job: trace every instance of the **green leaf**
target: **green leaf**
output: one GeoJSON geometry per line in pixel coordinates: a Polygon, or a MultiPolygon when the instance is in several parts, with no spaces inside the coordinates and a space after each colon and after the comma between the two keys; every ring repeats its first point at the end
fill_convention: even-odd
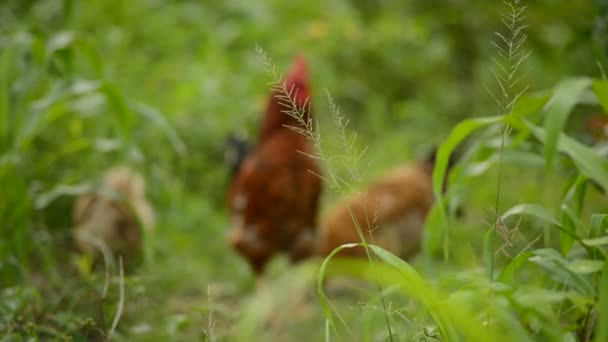
{"type": "Polygon", "coordinates": [[[461,122],[453,129],[447,139],[443,142],[439,148],[433,172],[433,189],[437,198],[441,197],[443,185],[449,159],[451,154],[458,145],[467,137],[477,129],[490,125],[502,122],[504,117],[500,116],[495,116],[493,117],[468,119],[461,122]]]}
{"type": "Polygon", "coordinates": [[[559,226],[560,224],[550,211],[538,204],[529,203],[527,204],[520,204],[513,207],[506,212],[502,215],[502,219],[505,220],[512,216],[523,215],[530,215],[548,223],[559,226]]]}
{"type": "MultiPolygon", "coordinates": [[[[432,224],[434,225],[425,224],[425,229],[431,234],[435,236],[444,236],[443,250],[444,254],[444,259],[447,260],[449,255],[449,233],[447,215],[442,190],[445,177],[450,156],[456,147],[467,137],[476,130],[482,127],[498,123],[503,121],[503,116],[495,116],[493,117],[468,119],[461,122],[453,129],[448,137],[439,147],[432,176],[433,182],[433,189],[436,199],[436,203],[439,207],[439,224],[432,224]]],[[[432,240],[425,238],[424,250],[428,253],[431,247],[428,243],[432,240]]]]}
{"type": "Polygon", "coordinates": [[[578,259],[571,262],[567,265],[568,269],[579,274],[588,274],[597,272],[601,271],[604,265],[605,261],[586,259],[578,259]]]}
{"type": "Polygon", "coordinates": [[[545,118],[545,128],[547,132],[547,136],[545,142],[545,159],[547,168],[550,168],[553,164],[557,150],[558,140],[569,115],[574,106],[576,105],[583,91],[591,85],[592,80],[589,78],[572,78],[564,81],[558,84],[554,91],[551,99],[548,104],[547,112],[545,118]]]}
{"type": "Polygon", "coordinates": [[[602,236],[602,237],[587,239],[582,240],[583,243],[588,246],[604,246],[608,245],[608,236],[602,236]]]}
{"type": "MultiPolygon", "coordinates": [[[[509,341],[513,340],[524,341],[531,341],[531,339],[524,335],[519,322],[508,322],[516,325],[506,333],[500,333],[497,325],[483,326],[473,312],[469,302],[458,300],[458,296],[454,297],[445,295],[426,281],[407,263],[378,246],[368,245],[376,257],[384,262],[377,262],[371,263],[367,260],[351,258],[344,260],[338,259],[329,264],[330,260],[341,250],[358,246],[363,244],[349,244],[341,246],[330,254],[323,262],[317,280],[317,289],[322,307],[331,326],[333,321],[331,305],[323,292],[323,283],[326,276],[335,274],[348,275],[373,282],[382,286],[397,286],[404,294],[421,303],[431,316],[441,332],[443,339],[447,341],[457,341],[462,340],[461,335],[468,341],[509,341]]],[[[502,311],[500,307],[491,306],[490,310],[502,311]]]]}
{"type": "MultiPolygon", "coordinates": [[[[562,133],[561,132],[558,147],[559,151],[567,154],[574,162],[580,172],[589,178],[595,180],[604,190],[608,192],[608,161],[599,156],[593,149],[584,145],[562,133]]],[[[547,138],[547,135],[545,130],[528,122],[525,123],[531,130],[534,135],[542,142],[546,142],[547,138]]]]}
{"type": "Polygon", "coordinates": [[[542,306],[546,306],[552,304],[558,303],[568,298],[569,295],[568,292],[560,291],[553,291],[548,289],[542,288],[526,288],[519,289],[514,293],[513,297],[518,303],[524,307],[528,308],[537,309],[542,306]]]}
{"type": "MultiPolygon", "coordinates": [[[[322,309],[327,320],[333,331],[337,334],[337,328],[334,319],[334,311],[331,306],[331,304],[328,297],[325,295],[323,287],[325,277],[328,272],[328,268],[330,260],[337,254],[343,250],[350,248],[354,248],[360,245],[359,243],[351,243],[342,245],[333,250],[323,261],[321,265],[317,279],[317,292],[322,309]]],[[[336,313],[342,322],[346,327],[346,325],[337,312],[336,313]]]]}
{"type": "Polygon", "coordinates": [[[75,42],[76,38],[76,34],[71,31],[62,31],[54,34],[49,40],[47,46],[46,56],[47,60],[53,56],[57,51],[63,50],[71,46],[75,42]]]}
{"type": "Polygon", "coordinates": [[[48,206],[52,202],[59,197],[66,195],[71,196],[75,196],[83,194],[88,192],[92,189],[89,184],[69,185],[59,184],[50,191],[42,194],[37,197],[35,203],[35,209],[42,209],[48,206]]]}
{"type": "Polygon", "coordinates": [[[121,93],[112,85],[106,82],[101,88],[102,93],[105,95],[108,102],[116,115],[119,130],[121,133],[123,141],[129,146],[132,141],[133,120],[130,109],[127,105],[125,100],[121,93]]]}
{"type": "Polygon", "coordinates": [[[605,323],[608,322],[608,263],[605,263],[600,282],[599,287],[598,317],[596,322],[595,339],[597,341],[608,341],[608,324],[605,323]]]}
{"type": "Polygon", "coordinates": [[[540,266],[544,270],[554,279],[562,283],[567,284],[582,293],[591,296],[595,294],[595,290],[593,287],[585,278],[569,269],[567,260],[558,252],[556,250],[549,248],[539,249],[532,252],[535,255],[528,260],[540,266]]]}
{"type": "Polygon", "coordinates": [[[594,238],[598,237],[602,235],[602,228],[606,225],[607,221],[608,214],[592,214],[588,232],[588,237],[590,238],[594,238]]]}
{"type": "Polygon", "coordinates": [[[608,260],[608,255],[602,246],[608,245],[608,236],[603,235],[603,230],[607,221],[606,222],[607,214],[592,214],[587,235],[589,237],[586,239],[581,241],[582,246],[586,248],[593,248],[588,254],[594,259],[601,255],[604,260],[608,260]]]}
{"type": "MultiPolygon", "coordinates": [[[[535,153],[509,150],[505,150],[503,153],[503,164],[513,165],[528,168],[535,168],[540,167],[545,163],[542,157],[535,153]]],[[[495,153],[485,160],[467,165],[467,167],[464,172],[468,176],[478,176],[486,172],[491,167],[498,163],[499,159],[499,155],[495,153]]]]}
{"type": "Polygon", "coordinates": [[[594,82],[593,80],[592,88],[594,92],[602,106],[604,110],[604,111],[608,112],[608,81],[604,80],[595,80],[594,82]]]}
{"type": "Polygon", "coordinates": [[[180,155],[186,153],[186,147],[184,143],[180,137],[175,129],[169,123],[163,114],[154,108],[140,103],[134,102],[130,104],[130,105],[136,113],[158,125],[164,132],[176,152],[180,155]]]}
{"type": "Polygon", "coordinates": [[[550,100],[550,96],[543,95],[539,96],[529,95],[520,97],[516,103],[512,112],[509,116],[520,119],[531,115],[540,111],[546,104],[550,100]]]}
{"type": "Polygon", "coordinates": [[[498,277],[498,281],[507,284],[515,285],[517,281],[517,272],[522,265],[532,256],[532,252],[525,252],[517,255],[500,273],[498,277]]]}
{"type": "Polygon", "coordinates": [[[0,56],[0,153],[5,152],[9,145],[9,134],[10,130],[9,123],[9,113],[10,109],[9,92],[9,85],[13,59],[12,50],[6,49],[0,56]]]}
{"type": "Polygon", "coordinates": [[[561,207],[562,212],[561,217],[561,223],[564,228],[573,234],[565,234],[560,232],[560,242],[563,254],[567,254],[573,245],[575,240],[571,237],[576,234],[576,227],[580,225],[580,221],[579,218],[581,214],[587,182],[586,176],[579,175],[572,184],[564,197],[561,207]]]}

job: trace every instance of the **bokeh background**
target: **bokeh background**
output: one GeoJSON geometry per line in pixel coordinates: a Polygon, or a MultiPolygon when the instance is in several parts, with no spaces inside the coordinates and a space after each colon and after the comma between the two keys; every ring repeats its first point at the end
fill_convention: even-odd
{"type": "MultiPolygon", "coordinates": [[[[276,282],[276,297],[256,296],[249,267],[224,243],[229,221],[224,202],[229,170],[224,162],[225,138],[234,132],[255,139],[272,80],[255,50],[262,47],[280,70],[286,70],[297,53],[307,56],[312,73],[313,105],[322,130],[332,131],[326,91],[330,93],[359,136],[359,144],[368,147],[366,180],[393,166],[419,157],[444,140],[456,123],[464,119],[498,114],[497,107],[485,88],[496,89],[491,70],[496,51],[491,42],[503,27],[500,16],[507,8],[499,1],[473,0],[411,0],[260,1],[112,0],[3,0],[0,7],[0,331],[38,337],[81,340],[112,317],[119,296],[115,280],[104,303],[98,303],[102,275],[86,271],[70,244],[71,206],[82,184],[96,183],[104,169],[116,164],[130,164],[147,178],[147,194],[157,213],[157,230],[146,238],[145,261],[138,271],[127,276],[125,310],[117,331],[118,340],[205,340],[210,307],[214,307],[218,336],[230,340],[255,325],[251,317],[268,305],[276,314],[254,340],[322,340],[325,333],[324,316],[313,304],[300,320],[276,312],[291,312],[288,294],[294,281],[276,282]],[[209,306],[208,287],[211,291],[215,306],[209,306]]],[[[601,77],[601,64],[608,68],[608,5],[599,0],[562,1],[525,0],[528,39],[524,47],[532,53],[522,68],[526,72],[521,82],[530,85],[530,92],[547,90],[568,76],[601,77]]],[[[473,266],[480,249],[483,232],[495,189],[494,168],[463,191],[462,200],[470,209],[458,233],[467,243],[455,251],[455,264],[473,266]]],[[[538,196],[538,172],[523,173],[521,166],[505,170],[505,206],[538,196]]],[[[270,273],[276,276],[290,269],[284,260],[278,260],[270,273]]],[[[323,198],[323,209],[338,198],[327,189],[323,198]]],[[[347,309],[345,314],[358,317],[363,309],[347,309]]],[[[375,324],[362,328],[375,335],[375,324]]]]}

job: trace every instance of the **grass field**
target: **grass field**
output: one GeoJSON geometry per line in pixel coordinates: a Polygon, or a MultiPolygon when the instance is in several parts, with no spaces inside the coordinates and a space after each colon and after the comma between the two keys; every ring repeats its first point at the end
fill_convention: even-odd
{"type": "MultiPolygon", "coordinates": [[[[592,145],[582,123],[589,114],[608,112],[608,84],[603,69],[608,68],[608,7],[601,1],[484,1],[287,1],[53,0],[5,0],[0,5],[0,338],[4,341],[58,340],[191,341],[438,341],[607,341],[608,300],[607,223],[608,164],[602,144],[592,145]],[[433,146],[440,146],[436,175],[456,145],[462,159],[450,177],[449,203],[463,206],[466,216],[457,218],[438,204],[427,220],[423,253],[408,264],[374,248],[374,260],[335,261],[323,267],[320,259],[291,266],[283,256],[272,261],[264,287],[256,289],[250,267],[225,243],[230,221],[224,202],[230,174],[224,162],[224,140],[232,132],[255,139],[272,81],[255,47],[263,49],[279,70],[286,71],[296,53],[309,59],[313,90],[312,102],[328,154],[341,153],[334,131],[328,92],[349,121],[348,132],[358,132],[357,148],[368,150],[361,161],[362,181],[350,183],[348,191],[356,191],[391,167],[423,156],[433,146]],[[121,278],[115,264],[110,277],[91,269],[91,261],[75,252],[70,233],[73,199],[98,183],[104,170],[116,164],[128,164],[146,176],[147,195],[156,212],[156,230],[145,236],[143,263],[121,278]],[[321,293],[316,284],[323,276],[331,277],[321,293]]],[[[342,197],[327,186],[323,193],[321,213],[342,197]]],[[[343,174],[345,166],[325,164],[324,169],[343,174]]]]}

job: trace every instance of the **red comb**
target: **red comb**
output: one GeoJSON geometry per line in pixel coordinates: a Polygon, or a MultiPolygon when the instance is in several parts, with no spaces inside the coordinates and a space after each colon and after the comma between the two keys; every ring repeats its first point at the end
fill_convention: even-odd
{"type": "Polygon", "coordinates": [[[286,126],[299,126],[295,119],[284,113],[285,110],[291,109],[285,107],[290,105],[282,100],[276,95],[282,95],[282,91],[287,91],[290,95],[295,103],[304,113],[304,119],[307,120],[310,114],[310,103],[308,102],[311,95],[309,84],[309,72],[306,60],[303,55],[297,55],[289,72],[284,80],[284,89],[274,90],[268,105],[262,127],[260,138],[261,142],[274,132],[286,126]]]}
{"type": "Polygon", "coordinates": [[[287,88],[290,89],[294,86],[298,88],[303,88],[308,87],[309,72],[306,60],[303,55],[297,55],[292,66],[290,71],[285,81],[287,88]]]}

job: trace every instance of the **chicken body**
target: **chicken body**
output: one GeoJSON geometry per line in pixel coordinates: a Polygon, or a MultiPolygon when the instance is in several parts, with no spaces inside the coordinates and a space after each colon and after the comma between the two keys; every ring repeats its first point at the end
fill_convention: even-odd
{"type": "MultiPolygon", "coordinates": [[[[321,192],[320,168],[314,159],[304,154],[313,153],[313,149],[307,137],[286,126],[301,127],[296,120],[283,112],[290,109],[287,105],[280,103],[276,90],[271,96],[263,121],[258,144],[241,166],[233,179],[228,195],[228,205],[231,213],[232,229],[230,233],[230,242],[233,248],[247,259],[256,274],[262,273],[267,262],[276,254],[280,252],[287,253],[293,262],[313,255],[316,236],[315,232],[318,203],[321,192]]],[[[285,83],[286,89],[293,89],[292,96],[293,100],[304,113],[305,121],[310,114],[310,106],[306,105],[309,95],[308,72],[304,59],[300,57],[296,61],[285,83]]]]}
{"type": "MultiPolygon", "coordinates": [[[[424,224],[426,217],[434,202],[434,196],[432,186],[432,175],[435,158],[435,151],[426,160],[398,167],[390,171],[377,181],[371,184],[365,192],[356,194],[337,204],[324,216],[321,222],[318,253],[325,256],[342,244],[362,242],[356,227],[359,226],[367,242],[375,244],[406,260],[416,255],[420,250],[424,224]]],[[[341,255],[360,256],[365,256],[365,250],[361,247],[344,249],[341,255]]],[[[449,161],[448,169],[452,167],[455,159],[449,161]]]]}
{"type": "Polygon", "coordinates": [[[131,259],[135,258],[141,249],[142,235],[142,227],[146,230],[153,230],[155,222],[154,213],[145,196],[145,183],[141,175],[126,167],[116,167],[107,171],[104,176],[102,192],[85,194],[77,198],[73,208],[73,217],[75,225],[73,231],[73,238],[78,249],[97,258],[101,252],[110,252],[131,259]]]}
{"type": "MultiPolygon", "coordinates": [[[[419,251],[425,217],[433,204],[433,198],[431,175],[422,164],[396,168],[371,185],[365,193],[356,194],[333,207],[322,221],[320,231],[320,254],[327,255],[341,244],[361,242],[356,224],[364,234],[366,241],[380,246],[405,259],[415,255],[419,251]]],[[[344,255],[365,256],[365,250],[358,247],[344,250],[344,255]]]]}

